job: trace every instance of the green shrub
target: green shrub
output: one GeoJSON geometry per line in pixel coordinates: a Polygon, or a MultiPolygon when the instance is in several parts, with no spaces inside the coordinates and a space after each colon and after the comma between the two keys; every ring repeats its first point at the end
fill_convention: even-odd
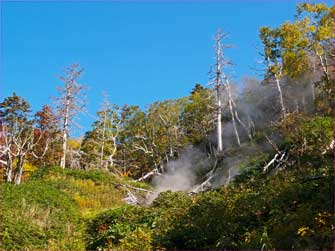
{"type": "Polygon", "coordinates": [[[333,138],[334,122],[334,117],[310,117],[302,115],[295,115],[288,116],[279,126],[279,130],[280,129],[284,136],[284,143],[290,147],[291,152],[298,157],[305,155],[311,155],[318,159],[322,157],[322,153],[331,142],[333,138]]]}
{"type": "Polygon", "coordinates": [[[8,250],[37,249],[51,249],[53,244],[53,248],[65,250],[83,248],[82,242],[80,239],[80,234],[82,226],[78,209],[73,199],[65,193],[61,192],[46,182],[40,181],[33,181],[28,183],[24,183],[19,186],[8,184],[2,184],[3,201],[2,202],[2,222],[0,235],[3,240],[1,248],[8,250]],[[66,241],[59,242],[61,239],[66,241]]]}

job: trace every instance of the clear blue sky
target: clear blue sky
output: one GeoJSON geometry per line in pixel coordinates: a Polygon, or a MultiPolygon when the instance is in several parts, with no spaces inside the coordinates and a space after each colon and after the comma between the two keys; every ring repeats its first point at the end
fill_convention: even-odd
{"type": "MultiPolygon", "coordinates": [[[[236,66],[230,72],[237,83],[245,75],[253,76],[255,72],[249,68],[255,66],[258,58],[256,47],[260,48],[257,29],[261,26],[276,26],[287,20],[292,20],[298,1],[290,0],[230,1],[202,1],[188,2],[190,1],[103,2],[1,2],[1,77],[0,96],[1,100],[15,92],[28,100],[35,112],[45,104],[51,104],[50,96],[56,95],[56,86],[61,84],[57,77],[65,67],[75,62],[79,63],[86,69],[80,82],[89,86],[88,101],[89,114],[95,114],[101,103],[101,92],[106,91],[113,103],[145,106],[153,101],[186,96],[196,83],[207,84],[209,67],[213,62],[213,36],[219,27],[231,35],[227,42],[235,46],[226,53],[236,66]]],[[[80,122],[87,130],[92,122],[92,118],[84,117],[80,122]]],[[[324,2],[331,6],[331,0],[316,2],[324,2]]]]}

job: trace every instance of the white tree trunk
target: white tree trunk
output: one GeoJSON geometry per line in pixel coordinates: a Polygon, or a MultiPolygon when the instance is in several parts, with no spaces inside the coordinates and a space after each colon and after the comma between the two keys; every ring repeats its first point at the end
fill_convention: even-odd
{"type": "Polygon", "coordinates": [[[283,99],[282,88],[281,90],[280,82],[279,78],[276,76],[275,75],[275,79],[277,87],[279,94],[281,108],[281,112],[283,117],[286,117],[286,111],[283,99]]]}
{"type": "Polygon", "coordinates": [[[232,118],[233,127],[236,139],[238,146],[240,146],[240,140],[236,125],[235,117],[233,112],[233,108],[231,99],[229,99],[229,105],[230,111],[232,118]]]}
{"type": "Polygon", "coordinates": [[[104,151],[105,141],[106,124],[107,116],[107,107],[106,105],[104,112],[104,119],[103,123],[102,140],[101,144],[100,161],[100,168],[103,168],[104,151]]]}
{"type": "Polygon", "coordinates": [[[70,90],[70,86],[67,84],[66,88],[67,90],[65,108],[65,112],[63,121],[63,126],[62,151],[63,151],[62,154],[60,165],[63,169],[64,167],[65,169],[66,161],[67,146],[68,132],[69,117],[70,103],[70,97],[71,93],[70,90]]]}
{"type": "Polygon", "coordinates": [[[222,143],[222,123],[221,118],[222,114],[222,110],[220,97],[218,97],[218,105],[217,122],[217,136],[218,148],[218,152],[221,152],[223,150],[222,143]]]}
{"type": "Polygon", "coordinates": [[[60,166],[63,168],[65,168],[66,161],[67,145],[67,133],[65,129],[64,128],[63,135],[62,142],[63,140],[62,147],[62,155],[60,163],[60,166]]]}
{"type": "Polygon", "coordinates": [[[12,182],[12,157],[11,153],[8,153],[8,156],[6,168],[6,174],[5,172],[6,178],[6,182],[12,182]]]}
{"type": "Polygon", "coordinates": [[[67,142],[67,134],[64,130],[63,134],[63,138],[62,151],[62,155],[60,163],[60,166],[63,168],[65,168],[66,158],[67,142]]]}
{"type": "Polygon", "coordinates": [[[229,100],[228,102],[230,111],[232,118],[233,127],[234,131],[238,146],[240,146],[240,140],[239,135],[237,130],[235,118],[233,110],[233,100],[231,92],[229,80],[226,77],[226,85],[228,92],[228,96],[229,100]]]}

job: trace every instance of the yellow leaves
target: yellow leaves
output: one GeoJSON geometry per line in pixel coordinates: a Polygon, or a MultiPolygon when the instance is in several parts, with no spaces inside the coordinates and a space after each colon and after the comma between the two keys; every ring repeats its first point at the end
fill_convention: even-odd
{"type": "Polygon", "coordinates": [[[276,67],[281,66],[283,70],[283,74],[287,75],[292,78],[299,77],[302,73],[307,72],[310,68],[310,63],[307,54],[312,51],[318,55],[323,55],[325,52],[324,43],[332,42],[329,40],[334,39],[334,21],[333,16],[334,8],[330,9],[324,4],[312,4],[304,3],[297,6],[297,17],[294,22],[286,22],[277,28],[272,29],[268,27],[262,27],[260,30],[260,37],[264,46],[264,55],[265,59],[269,60],[272,66],[268,67],[268,72],[274,74],[278,74],[276,67]]]}
{"type": "MultiPolygon", "coordinates": [[[[330,219],[332,215],[328,212],[319,212],[314,219],[315,223],[319,228],[318,232],[319,231],[324,231],[320,229],[328,228],[330,226],[333,228],[333,225],[330,225],[330,220],[331,221],[330,219]]],[[[310,236],[310,235],[315,233],[315,231],[309,227],[307,226],[303,226],[298,229],[297,234],[302,237],[306,236],[310,236]]]]}
{"type": "Polygon", "coordinates": [[[121,177],[129,177],[131,173],[131,171],[130,170],[122,172],[121,177]]]}
{"type": "Polygon", "coordinates": [[[120,240],[120,244],[118,246],[116,250],[152,250],[152,238],[150,230],[147,229],[137,228],[134,231],[129,234],[124,238],[120,240]]]}
{"type": "Polygon", "coordinates": [[[281,47],[284,49],[289,50],[305,49],[305,48],[308,44],[308,40],[306,31],[307,29],[308,20],[301,20],[303,21],[299,21],[292,23],[287,22],[279,28],[280,30],[281,47]]]}
{"type": "Polygon", "coordinates": [[[334,27],[328,26],[322,26],[320,27],[319,27],[317,31],[316,38],[319,41],[326,40],[334,38],[334,27]]]}
{"type": "Polygon", "coordinates": [[[74,197],[73,197],[75,201],[81,210],[86,210],[91,208],[92,209],[98,208],[100,205],[99,201],[95,200],[91,200],[93,199],[85,196],[81,196],[77,194],[78,195],[74,195],[74,197]]]}
{"type": "Polygon", "coordinates": [[[255,233],[246,232],[244,236],[244,239],[245,243],[251,243],[251,242],[254,237],[255,233]]]}
{"type": "Polygon", "coordinates": [[[291,77],[296,77],[303,73],[304,72],[309,69],[308,61],[306,52],[302,50],[298,51],[286,51],[283,55],[283,61],[284,69],[285,73],[291,77]]]}
{"type": "Polygon", "coordinates": [[[297,232],[298,235],[303,237],[304,236],[309,235],[315,232],[308,227],[302,226],[304,227],[300,227],[297,232]]]}
{"type": "Polygon", "coordinates": [[[298,4],[297,9],[298,14],[302,14],[303,12],[319,14],[322,12],[327,11],[330,9],[324,4],[317,4],[311,3],[313,4],[307,3],[301,3],[303,4],[298,4]]]}
{"type": "Polygon", "coordinates": [[[327,212],[321,212],[323,213],[318,213],[316,217],[314,219],[318,227],[322,227],[326,225],[329,221],[331,216],[331,214],[327,212]]]}
{"type": "Polygon", "coordinates": [[[77,138],[72,138],[68,140],[68,147],[75,150],[79,149],[81,144],[82,140],[81,138],[75,139],[77,138]]]}
{"type": "Polygon", "coordinates": [[[23,179],[25,180],[29,177],[30,177],[31,174],[38,169],[36,166],[30,163],[24,163],[23,166],[24,172],[23,179]]]}

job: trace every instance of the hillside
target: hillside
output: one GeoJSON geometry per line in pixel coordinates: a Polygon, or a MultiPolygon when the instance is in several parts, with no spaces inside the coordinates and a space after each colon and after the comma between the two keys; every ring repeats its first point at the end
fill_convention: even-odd
{"type": "MultiPolygon", "coordinates": [[[[10,250],[83,250],[85,246],[84,242],[85,238],[84,232],[86,227],[86,221],[97,214],[107,209],[117,208],[126,204],[124,200],[128,192],[121,185],[130,185],[130,186],[146,188],[148,185],[133,182],[127,177],[122,178],[100,170],[89,171],[62,169],[58,167],[52,168],[42,168],[37,171],[20,186],[16,186],[12,184],[1,184],[1,204],[2,208],[1,213],[1,249],[10,250]]],[[[133,190],[132,193],[140,198],[145,195],[141,191],[133,190]]]]}
{"type": "MultiPolygon", "coordinates": [[[[96,250],[100,251],[135,250],[328,250],[334,249],[334,156],[335,152],[334,129],[335,35],[334,8],[322,3],[311,3],[307,1],[296,5],[296,12],[291,21],[285,21],[275,27],[269,26],[258,27],[258,42],[263,51],[255,50],[262,66],[261,76],[236,79],[227,51],[232,46],[225,43],[228,34],[219,28],[213,37],[213,56],[208,78],[203,85],[194,81],[202,76],[194,71],[192,76],[182,69],[178,69],[171,87],[174,92],[168,100],[160,88],[167,79],[160,73],[155,88],[155,100],[148,104],[120,104],[114,96],[111,103],[108,93],[103,92],[101,97],[96,96],[98,77],[93,81],[91,102],[101,106],[94,110],[95,116],[87,110],[87,86],[81,84],[84,68],[78,63],[70,64],[59,77],[60,83],[53,104],[44,104],[40,110],[32,111],[37,99],[29,101],[15,92],[0,101],[0,185],[1,189],[0,250],[96,250]],[[182,78],[178,71],[193,83],[193,87],[182,93],[175,88],[182,78]],[[92,125],[84,128],[78,122],[79,118],[92,125]]],[[[147,90],[143,80],[130,81],[132,85],[141,83],[141,90],[125,87],[129,77],[139,76],[137,67],[120,82],[111,81],[115,94],[128,99],[130,95],[145,96],[147,90]]],[[[126,62],[116,60],[120,67],[131,65],[128,48],[124,50],[126,62]]],[[[173,55],[169,66],[177,65],[184,55],[173,55]]],[[[196,36],[205,38],[211,28],[203,23],[207,31],[196,36]]],[[[237,55],[250,57],[238,48],[237,55]]],[[[203,54],[192,49],[192,57],[203,54]]],[[[188,66],[197,69],[196,59],[188,66]]],[[[161,61],[155,61],[155,65],[164,68],[161,61]]],[[[159,12],[166,9],[157,6],[153,8],[159,12]]],[[[173,33],[165,33],[172,39],[173,33]]],[[[119,51],[110,47],[112,53],[119,51]]],[[[98,65],[92,71],[100,69],[98,65]]],[[[208,8],[215,8],[209,3],[208,8]]],[[[192,48],[190,41],[187,48],[192,48]]]]}
{"type": "Polygon", "coordinates": [[[333,248],[334,214],[334,185],[333,152],[329,149],[326,154],[320,147],[311,145],[317,139],[321,139],[325,142],[331,142],[334,123],[332,118],[306,118],[300,115],[291,116],[292,121],[283,122],[286,128],[289,124],[295,127],[295,133],[285,134],[286,141],[280,146],[292,149],[290,156],[286,162],[288,166],[275,165],[268,170],[264,171],[264,161],[250,159],[249,163],[243,163],[244,168],[249,167],[239,175],[228,185],[196,194],[190,194],[182,192],[164,192],[148,207],[123,207],[105,212],[99,215],[88,225],[88,249],[119,250],[147,250],[226,249],[230,250],[241,249],[251,249],[262,250],[266,249],[295,250],[312,249],[317,250],[333,248]],[[306,142],[297,142],[300,137],[304,138],[306,142]],[[309,146],[306,150],[304,144],[309,146]]]}
{"type": "MultiPolygon", "coordinates": [[[[135,250],[232,249],[331,249],[333,245],[333,193],[334,170],[332,150],[323,151],[331,140],[334,123],[332,118],[312,117],[295,114],[283,122],[276,130],[286,133],[280,148],[292,149],[286,166],[274,165],[264,172],[264,166],[272,157],[269,151],[263,153],[269,157],[257,159],[257,156],[249,156],[248,161],[239,162],[241,171],[228,185],[198,193],[172,192],[163,192],[149,205],[136,206],[127,205],[124,200],[128,192],[122,185],[147,189],[148,185],[133,181],[129,178],[98,170],[89,171],[54,168],[42,168],[36,171],[21,185],[2,184],[1,199],[2,210],[1,233],[1,248],[7,250],[35,250],[39,249],[58,250],[135,250]],[[323,148],[312,144],[316,139],[321,139],[320,144],[323,148]],[[290,130],[294,125],[294,133],[290,130]]],[[[132,194],[145,200],[147,193],[132,189],[132,194]]]]}

